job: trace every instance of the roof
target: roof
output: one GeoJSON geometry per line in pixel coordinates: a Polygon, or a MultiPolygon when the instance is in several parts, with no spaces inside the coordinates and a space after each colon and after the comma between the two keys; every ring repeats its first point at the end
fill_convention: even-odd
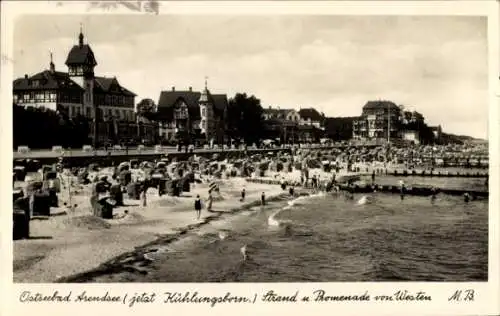
{"type": "Polygon", "coordinates": [[[212,101],[214,105],[215,110],[221,113],[228,107],[228,102],[227,95],[223,94],[212,94],[211,97],[212,97],[212,101]]]}
{"type": "Polygon", "coordinates": [[[385,108],[389,107],[393,109],[400,109],[395,103],[391,101],[379,100],[377,101],[369,101],[363,106],[363,110],[369,110],[374,109],[385,108]]]}
{"type": "Polygon", "coordinates": [[[313,121],[322,121],[323,117],[322,116],[316,109],[312,108],[303,108],[305,109],[300,109],[298,112],[301,117],[305,119],[311,118],[310,119],[313,121]]]}
{"type": "Polygon", "coordinates": [[[56,72],[52,72],[48,70],[45,70],[32,76],[27,78],[26,77],[15,79],[13,83],[13,91],[28,90],[45,90],[66,88],[67,89],[73,89],[83,91],[84,89],[77,84],[77,83],[70,79],[68,73],[55,71],[56,72]],[[38,81],[38,85],[33,84],[34,81],[38,81]]]}
{"type": "Polygon", "coordinates": [[[267,109],[263,109],[263,113],[264,115],[268,115],[274,118],[278,118],[285,117],[290,113],[296,110],[291,109],[285,109],[273,108],[269,108],[267,109]]]}
{"type": "MultiPolygon", "coordinates": [[[[189,91],[161,91],[158,103],[159,118],[169,120],[171,120],[173,116],[173,112],[172,110],[178,102],[184,102],[188,108],[190,118],[195,119],[200,119],[199,101],[201,96],[201,92],[189,91]]],[[[228,105],[227,95],[223,94],[209,94],[209,98],[214,107],[215,113],[221,116],[228,105]]]]}
{"type": "Polygon", "coordinates": [[[74,45],[71,49],[67,57],[65,64],[69,66],[70,65],[86,64],[94,66],[98,65],[93,52],[89,45],[85,44],[83,45],[74,45]]]}
{"type": "Polygon", "coordinates": [[[95,92],[111,93],[115,93],[128,96],[136,96],[136,94],[127,89],[120,85],[120,84],[116,78],[116,77],[112,78],[102,77],[95,76],[95,84],[94,88],[98,91],[95,92]]]}

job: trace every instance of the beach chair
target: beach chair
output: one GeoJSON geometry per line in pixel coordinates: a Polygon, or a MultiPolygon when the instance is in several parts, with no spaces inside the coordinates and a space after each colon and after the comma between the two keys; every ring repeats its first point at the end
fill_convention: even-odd
{"type": "Polygon", "coordinates": [[[15,181],[24,181],[26,176],[26,171],[24,166],[15,166],[13,170],[14,171],[14,175],[15,181]]]}
{"type": "Polygon", "coordinates": [[[28,198],[19,198],[14,202],[13,209],[13,240],[16,240],[25,238],[29,238],[29,222],[30,222],[28,198]]]}
{"type": "Polygon", "coordinates": [[[18,153],[28,153],[30,152],[30,148],[27,146],[18,146],[18,153]]]}
{"type": "Polygon", "coordinates": [[[53,146],[52,148],[52,152],[58,153],[61,154],[63,153],[63,149],[62,146],[53,146]]]}

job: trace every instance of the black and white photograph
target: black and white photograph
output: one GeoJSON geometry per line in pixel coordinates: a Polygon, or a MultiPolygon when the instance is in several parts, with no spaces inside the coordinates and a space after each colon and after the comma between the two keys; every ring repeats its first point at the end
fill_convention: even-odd
{"type": "MultiPolygon", "coordinates": [[[[71,14],[22,14],[13,21],[11,55],[2,55],[3,63],[11,61],[12,143],[13,160],[1,164],[12,172],[12,280],[13,284],[124,283],[265,283],[398,282],[403,285],[413,282],[492,282],[490,239],[491,232],[492,181],[498,186],[498,168],[490,142],[498,142],[498,125],[491,127],[492,107],[491,60],[491,16],[468,14],[302,14],[221,14],[131,14],[97,14],[90,4],[88,10],[71,14]]],[[[291,298],[268,293],[268,300],[286,301],[291,298]]],[[[396,300],[411,300],[402,286],[396,300]]]]}

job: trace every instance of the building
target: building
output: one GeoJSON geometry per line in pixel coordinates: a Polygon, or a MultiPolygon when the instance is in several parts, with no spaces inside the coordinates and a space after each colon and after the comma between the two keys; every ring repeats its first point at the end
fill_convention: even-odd
{"type": "Polygon", "coordinates": [[[193,91],[191,87],[186,91],[176,91],[174,86],[170,91],[162,91],[159,98],[158,104],[157,119],[160,125],[160,130],[161,138],[170,141],[180,141],[189,143],[193,142],[202,143],[217,143],[222,144],[225,140],[224,130],[226,129],[226,122],[228,102],[227,95],[223,94],[213,94],[209,91],[205,81],[205,89],[201,92],[193,91]]]}
{"type": "Polygon", "coordinates": [[[397,138],[399,129],[401,122],[401,108],[392,102],[390,101],[368,101],[363,107],[361,116],[357,119],[353,121],[353,139],[380,139],[397,138]]]}
{"type": "Polygon", "coordinates": [[[293,109],[283,109],[270,107],[266,109],[263,109],[264,129],[265,138],[275,140],[279,139],[281,143],[287,143],[292,144],[296,143],[315,142],[319,141],[323,134],[322,128],[322,120],[318,121],[318,117],[313,115],[315,111],[321,119],[322,117],[315,109],[305,109],[303,118],[300,113],[293,109]]]}
{"type": "Polygon", "coordinates": [[[279,107],[275,108],[269,107],[267,109],[263,109],[263,116],[264,120],[278,120],[291,122],[295,122],[299,124],[301,119],[299,113],[293,109],[280,109],[279,107]]]}
{"type": "MultiPolygon", "coordinates": [[[[81,116],[94,121],[97,110],[98,132],[100,142],[118,142],[123,139],[135,137],[137,128],[135,122],[134,106],[135,102],[135,94],[121,85],[116,77],[110,78],[96,76],[94,72],[97,62],[94,53],[89,45],[84,43],[84,36],[81,30],[76,44],[70,50],[66,60],[67,72],[57,71],[51,57],[49,68],[32,76],[26,75],[22,78],[15,79],[13,83],[13,91],[14,103],[21,106],[44,107],[56,111],[70,118],[81,116]]],[[[93,123],[89,136],[93,137],[93,123]]]]}
{"type": "Polygon", "coordinates": [[[300,124],[302,125],[306,125],[313,126],[319,129],[324,129],[324,116],[317,111],[316,109],[312,108],[306,108],[302,109],[302,108],[297,112],[300,116],[300,124]]]}

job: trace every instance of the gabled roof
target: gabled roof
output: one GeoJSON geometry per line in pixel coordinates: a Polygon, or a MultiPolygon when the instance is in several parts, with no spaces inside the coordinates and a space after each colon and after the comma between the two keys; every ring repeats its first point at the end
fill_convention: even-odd
{"type": "MultiPolygon", "coordinates": [[[[186,103],[188,109],[190,118],[196,120],[200,118],[199,100],[201,96],[201,92],[189,91],[161,91],[158,103],[158,109],[159,115],[162,119],[171,120],[173,115],[172,109],[180,102],[186,103]]],[[[214,106],[215,113],[221,116],[228,105],[227,95],[223,94],[209,94],[210,101],[214,106]]]]}
{"type": "Polygon", "coordinates": [[[14,80],[13,85],[13,91],[28,90],[40,90],[59,89],[64,88],[69,89],[73,89],[83,91],[84,89],[78,85],[78,84],[71,80],[68,74],[64,72],[61,72],[45,70],[30,77],[19,78],[14,80]],[[36,81],[38,81],[38,85],[32,84],[36,81]]]}
{"type": "Polygon", "coordinates": [[[305,119],[309,119],[309,118],[313,121],[322,121],[323,119],[322,115],[315,109],[313,108],[303,108],[305,109],[300,109],[298,112],[301,117],[301,118],[305,119]]]}
{"type": "Polygon", "coordinates": [[[270,108],[266,108],[268,109],[263,109],[263,114],[271,116],[273,118],[280,118],[285,117],[290,113],[296,111],[293,109],[288,109],[270,108]]]}
{"type": "Polygon", "coordinates": [[[158,103],[158,108],[166,108],[173,107],[181,99],[189,107],[199,107],[198,102],[200,98],[201,94],[200,92],[186,91],[162,91],[158,103]]]}
{"type": "Polygon", "coordinates": [[[369,101],[363,106],[363,110],[372,109],[383,109],[389,107],[392,109],[400,109],[395,103],[391,101],[380,100],[378,101],[369,101]]]}
{"type": "Polygon", "coordinates": [[[71,49],[67,57],[65,64],[69,66],[70,65],[78,65],[83,64],[95,66],[98,65],[93,52],[89,45],[85,44],[83,45],[74,45],[71,49]]]}
{"type": "Polygon", "coordinates": [[[213,94],[211,95],[212,99],[212,103],[213,101],[215,111],[219,112],[221,115],[228,106],[228,100],[227,95],[223,94],[213,94]]]}
{"type": "Polygon", "coordinates": [[[115,78],[97,77],[96,75],[95,80],[95,84],[94,88],[98,91],[95,92],[114,93],[112,92],[118,93],[129,96],[136,96],[136,94],[121,86],[117,79],[115,78]],[[117,91],[113,91],[112,87],[113,88],[116,88],[117,91]]]}

